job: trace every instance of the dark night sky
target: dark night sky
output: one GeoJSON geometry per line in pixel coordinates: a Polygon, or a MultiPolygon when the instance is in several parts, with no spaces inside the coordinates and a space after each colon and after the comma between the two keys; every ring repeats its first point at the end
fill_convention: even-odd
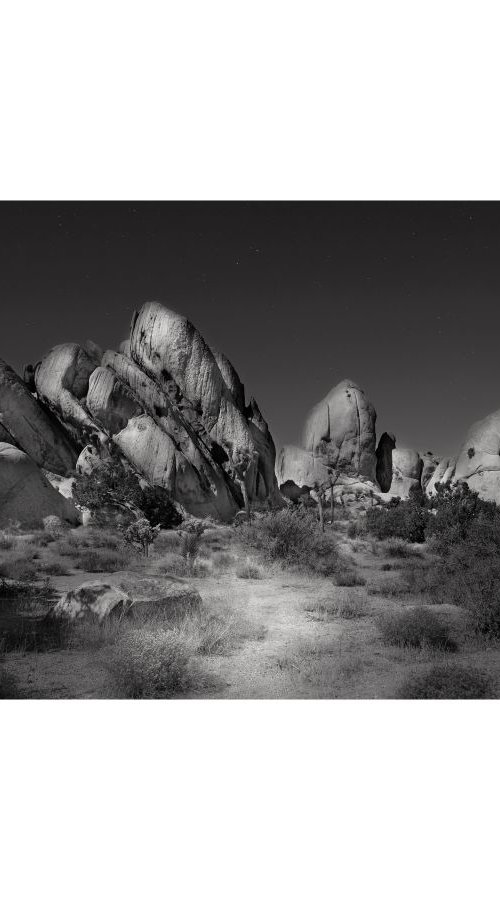
{"type": "Polygon", "coordinates": [[[297,442],[307,410],[341,379],[349,377],[363,387],[378,411],[378,429],[394,431],[400,445],[443,453],[455,452],[471,422],[500,407],[499,341],[500,323],[500,205],[493,203],[56,203],[0,204],[0,291],[2,315],[0,355],[18,370],[57,343],[91,338],[104,347],[114,347],[126,336],[132,311],[146,300],[157,300],[189,317],[208,341],[230,357],[246,386],[247,398],[253,393],[269,423],[277,444],[297,442]]]}

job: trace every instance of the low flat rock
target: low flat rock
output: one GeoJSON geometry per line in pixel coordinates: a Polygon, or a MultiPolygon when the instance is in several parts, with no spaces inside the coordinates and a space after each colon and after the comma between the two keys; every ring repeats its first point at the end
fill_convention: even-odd
{"type": "Polygon", "coordinates": [[[164,578],[136,577],[132,575],[126,582],[122,580],[116,584],[112,579],[87,581],[75,588],[68,591],[53,607],[51,614],[58,617],[65,617],[72,621],[88,618],[97,618],[100,622],[112,615],[125,615],[135,621],[142,622],[161,619],[181,618],[185,614],[199,609],[202,602],[199,592],[188,583],[164,578]]]}

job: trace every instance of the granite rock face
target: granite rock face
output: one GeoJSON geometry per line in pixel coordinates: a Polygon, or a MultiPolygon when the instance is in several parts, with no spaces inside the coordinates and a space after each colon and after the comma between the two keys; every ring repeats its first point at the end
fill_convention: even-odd
{"type": "Polygon", "coordinates": [[[0,443],[0,526],[6,525],[11,521],[16,521],[24,525],[41,525],[46,517],[55,516],[74,525],[80,524],[80,516],[73,503],[64,497],[53,487],[33,460],[21,450],[9,443],[0,443]]]}
{"type": "Polygon", "coordinates": [[[0,371],[0,439],[17,444],[41,467],[60,475],[90,471],[101,460],[120,454],[149,484],[165,486],[188,513],[230,521],[244,504],[244,494],[253,502],[282,506],[275,475],[275,447],[268,427],[254,398],[246,405],[244,388],[232,364],[221,353],[212,350],[188,319],[156,303],[146,303],[133,317],[130,339],[121,343],[120,352],[104,351],[89,340],[84,346],[69,342],[55,347],[33,369],[32,385],[37,395],[5,364],[0,371]]]}
{"type": "Polygon", "coordinates": [[[423,462],[418,452],[411,449],[399,448],[395,448],[392,453],[392,480],[389,493],[393,496],[398,496],[404,499],[408,498],[410,490],[412,487],[421,485],[421,478],[423,466],[423,462]]]}
{"type": "Polygon", "coordinates": [[[24,381],[4,361],[0,359],[0,438],[7,443],[12,443],[25,451],[38,466],[47,468],[63,476],[74,468],[77,452],[75,445],[54,416],[36,400],[24,381]]]}
{"type": "Polygon", "coordinates": [[[471,426],[456,457],[444,459],[438,464],[426,486],[426,492],[432,495],[435,491],[436,484],[463,481],[484,500],[500,503],[500,409],[471,426]]]}
{"type": "Polygon", "coordinates": [[[345,379],[333,389],[311,411],[306,420],[303,434],[302,447],[288,445],[281,450],[277,465],[277,474],[279,485],[291,480],[300,488],[306,486],[312,489],[315,483],[324,484],[331,478],[360,478],[375,485],[377,461],[375,446],[375,429],[376,413],[373,406],[360,388],[351,381],[345,379]]]}

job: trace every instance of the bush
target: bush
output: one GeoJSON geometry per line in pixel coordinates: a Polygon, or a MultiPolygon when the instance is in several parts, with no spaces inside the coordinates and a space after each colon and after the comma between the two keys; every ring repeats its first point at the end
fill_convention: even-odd
{"type": "Polygon", "coordinates": [[[14,546],[15,540],[12,536],[0,533],[0,550],[10,550],[14,546]]]}
{"type": "Polygon", "coordinates": [[[257,519],[253,523],[240,526],[239,532],[244,544],[258,548],[270,561],[278,561],[287,566],[292,566],[321,574],[333,574],[338,558],[337,550],[331,538],[322,533],[314,519],[305,510],[285,509],[278,512],[269,513],[257,519]]]}
{"type": "Polygon", "coordinates": [[[51,576],[63,576],[68,574],[68,571],[66,567],[60,563],[56,561],[49,561],[40,565],[40,570],[45,574],[51,576]]]}
{"type": "Polygon", "coordinates": [[[140,509],[153,527],[159,525],[162,529],[172,529],[178,526],[182,521],[182,516],[173,503],[167,490],[160,486],[147,486],[142,489],[142,495],[139,501],[140,509]]]}
{"type": "Polygon", "coordinates": [[[366,520],[356,519],[358,520],[352,521],[348,524],[347,532],[348,538],[355,538],[365,536],[367,531],[367,527],[366,520]]]}
{"type": "Polygon", "coordinates": [[[467,668],[454,664],[442,664],[433,666],[428,672],[409,676],[402,685],[398,693],[399,699],[483,699],[495,696],[494,695],[490,679],[482,673],[472,668],[467,668]]]}
{"type": "Polygon", "coordinates": [[[109,658],[108,666],[118,692],[119,696],[132,699],[147,698],[167,698],[182,694],[195,687],[197,678],[193,670],[190,651],[182,637],[170,629],[160,627],[153,630],[144,628],[127,631],[117,642],[109,658]]]}
{"type": "Polygon", "coordinates": [[[426,535],[426,530],[430,517],[430,513],[426,507],[425,502],[419,494],[415,494],[407,501],[402,501],[395,497],[384,507],[376,507],[368,509],[366,517],[367,529],[380,540],[395,538],[412,543],[424,543],[426,535]]]}
{"type": "Polygon", "coordinates": [[[130,524],[124,531],[124,539],[126,543],[137,549],[141,550],[144,556],[148,557],[149,553],[149,549],[157,537],[160,529],[159,525],[152,527],[146,518],[140,518],[130,524]]]}
{"type": "Polygon", "coordinates": [[[441,622],[433,612],[423,607],[417,607],[407,610],[387,613],[378,620],[377,625],[381,633],[384,642],[398,646],[405,647],[424,648],[451,651],[456,650],[456,642],[452,639],[448,626],[441,622]]]}
{"type": "Polygon", "coordinates": [[[225,571],[231,567],[235,560],[233,556],[229,553],[220,551],[213,554],[212,559],[213,566],[217,569],[221,571],[225,571]]]}
{"type": "Polygon", "coordinates": [[[200,549],[202,537],[202,533],[197,531],[183,533],[180,543],[180,552],[182,557],[191,563],[197,556],[200,549]]]}
{"type": "Polygon", "coordinates": [[[156,570],[159,574],[176,576],[181,577],[186,577],[189,573],[190,570],[187,561],[181,555],[174,553],[166,553],[159,564],[157,565],[156,570]]]}
{"type": "Polygon", "coordinates": [[[237,577],[241,579],[257,580],[262,578],[262,574],[259,568],[255,565],[249,562],[245,562],[247,563],[242,564],[237,568],[236,573],[237,577]]]}
{"type": "Polygon", "coordinates": [[[353,569],[347,568],[338,570],[334,575],[336,585],[349,587],[358,586],[363,586],[366,584],[366,580],[360,576],[353,569]]]}

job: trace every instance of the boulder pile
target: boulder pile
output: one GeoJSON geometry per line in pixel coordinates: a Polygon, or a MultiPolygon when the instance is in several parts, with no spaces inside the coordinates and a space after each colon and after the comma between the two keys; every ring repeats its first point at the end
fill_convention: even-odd
{"type": "MultiPolygon", "coordinates": [[[[22,381],[6,363],[0,362],[0,439],[24,452],[36,467],[67,479],[76,471],[87,471],[112,455],[120,457],[150,484],[163,486],[190,515],[231,521],[247,500],[253,504],[282,505],[275,474],[275,446],[268,427],[253,397],[246,404],[244,387],[232,365],[222,354],[211,349],[194,326],[185,317],[151,301],[134,314],[129,339],[121,344],[119,351],[103,351],[90,341],[84,347],[72,342],[53,347],[22,381]]],[[[47,482],[56,497],[58,492],[47,482]]]]}

